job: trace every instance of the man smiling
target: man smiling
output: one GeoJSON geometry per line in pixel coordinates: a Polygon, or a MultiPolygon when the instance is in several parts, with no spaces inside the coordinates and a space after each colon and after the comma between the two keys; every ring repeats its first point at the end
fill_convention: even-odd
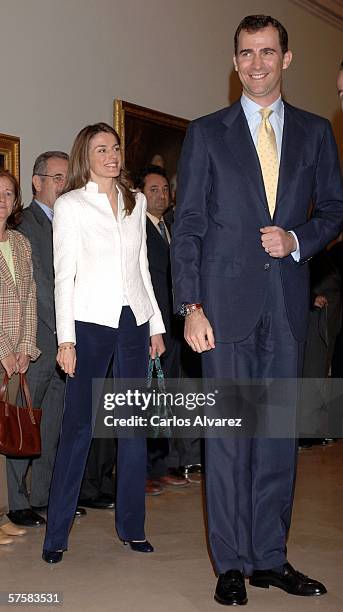
{"type": "MultiPolygon", "coordinates": [[[[329,121],[288,105],[281,97],[281,80],[292,59],[285,27],[270,16],[254,15],[241,20],[235,35],[234,65],[243,87],[242,98],[230,107],[191,123],[184,142],[178,174],[177,206],[172,245],[172,264],[176,307],[185,317],[185,338],[191,348],[202,355],[203,374],[208,379],[261,379],[296,378],[301,371],[309,308],[309,297],[307,261],[339,233],[343,225],[343,190],[335,143],[329,121]]],[[[287,438],[230,438],[206,439],[206,483],[209,541],[215,569],[219,577],[214,599],[223,605],[244,605],[248,600],[243,576],[250,576],[250,585],[263,588],[277,587],[293,595],[309,596],[327,593],[324,585],[296,571],[287,560],[286,543],[292,512],[297,440],[287,438]]],[[[294,412],[294,402],[285,404],[286,414],[294,412]]]]}

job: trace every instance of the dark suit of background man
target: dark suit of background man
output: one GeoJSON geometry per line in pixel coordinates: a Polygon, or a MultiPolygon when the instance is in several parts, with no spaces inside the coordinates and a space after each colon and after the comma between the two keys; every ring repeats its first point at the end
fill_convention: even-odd
{"type": "MultiPolygon", "coordinates": [[[[180,378],[181,343],[182,335],[180,328],[180,319],[173,314],[173,301],[170,256],[170,227],[166,223],[163,216],[169,206],[170,200],[170,192],[169,183],[164,169],[160,166],[150,165],[142,170],[137,185],[147,198],[147,218],[146,222],[147,250],[150,274],[155,295],[165,324],[166,332],[163,337],[166,348],[165,354],[161,357],[161,363],[165,378],[180,378]]],[[[168,458],[172,445],[175,446],[176,441],[165,438],[148,440],[148,465],[146,490],[147,494],[156,495],[160,494],[165,486],[177,488],[188,486],[189,482],[176,469],[180,465],[169,465],[168,458]]]]}
{"type": "Polygon", "coordinates": [[[45,523],[45,519],[31,508],[47,507],[52,472],[59,435],[63,407],[65,382],[64,377],[56,363],[57,350],[54,299],[54,283],[52,241],[52,223],[54,203],[63,190],[68,169],[68,154],[58,151],[52,151],[41,154],[34,164],[32,181],[33,199],[30,205],[24,210],[22,222],[18,229],[29,239],[32,250],[33,268],[37,289],[37,312],[38,316],[37,343],[42,353],[39,359],[30,365],[27,376],[32,396],[33,405],[42,408],[41,435],[42,443],[42,455],[31,461],[27,459],[7,459],[7,472],[9,499],[9,517],[15,524],[31,526],[45,523]],[[31,489],[29,495],[26,483],[29,465],[31,465],[31,489]]]}
{"type": "MultiPolygon", "coordinates": [[[[185,139],[179,168],[176,219],[173,232],[172,255],[173,277],[176,309],[186,304],[185,338],[194,350],[203,353],[203,370],[205,378],[294,378],[300,371],[309,310],[308,260],[340,232],[343,224],[343,190],[335,143],[330,125],[327,120],[291,106],[280,98],[282,71],[288,68],[292,58],[285,28],[271,17],[249,16],[240,23],[235,36],[234,65],[243,86],[243,97],[231,106],[191,123],[185,139]],[[311,219],[307,215],[312,202],[313,206],[311,219]]],[[[286,540],[291,517],[296,456],[296,439],[232,438],[207,439],[206,481],[209,540],[215,568],[219,576],[215,598],[222,604],[246,603],[245,575],[250,576],[250,584],[259,587],[276,586],[294,595],[324,594],[325,587],[295,571],[286,559],[286,540]]]]}

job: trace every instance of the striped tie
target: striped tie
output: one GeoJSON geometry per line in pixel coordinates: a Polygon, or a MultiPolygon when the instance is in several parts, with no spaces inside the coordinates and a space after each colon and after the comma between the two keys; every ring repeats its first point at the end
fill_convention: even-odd
{"type": "Polygon", "coordinates": [[[166,228],[164,223],[162,219],[158,222],[158,226],[160,230],[161,235],[166,244],[169,246],[169,242],[168,237],[166,232],[166,228]]]}

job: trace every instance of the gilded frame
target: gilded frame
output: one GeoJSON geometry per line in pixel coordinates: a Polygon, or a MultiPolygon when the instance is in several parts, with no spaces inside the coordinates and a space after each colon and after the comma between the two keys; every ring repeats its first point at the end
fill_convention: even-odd
{"type": "Polygon", "coordinates": [[[4,169],[10,171],[16,177],[19,182],[20,179],[20,137],[11,136],[6,134],[0,134],[0,169],[4,169]]]}
{"type": "Polygon", "coordinates": [[[120,137],[122,153],[125,165],[133,175],[141,168],[152,163],[153,152],[163,158],[166,171],[170,178],[176,174],[178,158],[181,150],[182,143],[189,121],[185,119],[115,98],[113,108],[113,124],[120,137]]]}

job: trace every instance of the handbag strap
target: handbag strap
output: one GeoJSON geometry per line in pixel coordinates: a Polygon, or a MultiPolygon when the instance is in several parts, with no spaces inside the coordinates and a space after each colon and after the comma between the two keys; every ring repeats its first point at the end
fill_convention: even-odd
{"type": "Polygon", "coordinates": [[[161,366],[160,357],[156,354],[155,359],[149,358],[148,374],[147,381],[147,385],[149,389],[152,383],[152,379],[154,368],[157,376],[158,386],[161,391],[165,391],[165,387],[164,376],[163,370],[161,366]]]}
{"type": "Polygon", "coordinates": [[[8,401],[8,381],[9,381],[7,373],[5,372],[4,378],[2,384],[0,388],[0,401],[8,401]]]}
{"type": "MultiPolygon", "coordinates": [[[[20,388],[22,392],[25,399],[26,405],[28,409],[31,421],[34,425],[35,422],[32,405],[32,401],[30,392],[26,377],[24,373],[19,373],[20,384],[20,388]]],[[[4,377],[3,382],[0,388],[0,401],[8,402],[8,387],[9,379],[6,371],[4,377]]]]}

